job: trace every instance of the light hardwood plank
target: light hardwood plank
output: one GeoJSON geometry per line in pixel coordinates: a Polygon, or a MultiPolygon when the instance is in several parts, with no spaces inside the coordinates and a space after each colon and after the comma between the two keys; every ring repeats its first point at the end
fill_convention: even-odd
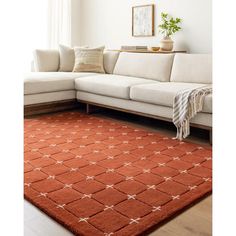
{"type": "Polygon", "coordinates": [[[212,234],[212,216],[211,212],[212,206],[212,196],[208,197],[192,207],[176,217],[156,230],[152,233],[151,232],[150,236],[211,236],[212,234]]]}

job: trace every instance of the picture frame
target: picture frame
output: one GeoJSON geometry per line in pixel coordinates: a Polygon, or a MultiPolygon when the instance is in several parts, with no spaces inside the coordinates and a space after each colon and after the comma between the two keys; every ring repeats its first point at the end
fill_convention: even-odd
{"type": "Polygon", "coordinates": [[[155,35],[154,28],[154,12],[155,6],[154,4],[150,4],[148,5],[144,5],[136,6],[132,7],[132,36],[135,37],[148,37],[153,36],[155,35]]]}

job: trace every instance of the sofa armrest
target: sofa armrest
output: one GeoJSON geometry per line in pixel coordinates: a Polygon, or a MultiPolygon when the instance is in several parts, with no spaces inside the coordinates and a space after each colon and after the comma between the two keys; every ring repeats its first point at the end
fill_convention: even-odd
{"type": "Polygon", "coordinates": [[[58,50],[41,50],[37,49],[33,52],[34,60],[34,71],[37,72],[54,72],[58,71],[59,66],[60,58],[58,50]]]}

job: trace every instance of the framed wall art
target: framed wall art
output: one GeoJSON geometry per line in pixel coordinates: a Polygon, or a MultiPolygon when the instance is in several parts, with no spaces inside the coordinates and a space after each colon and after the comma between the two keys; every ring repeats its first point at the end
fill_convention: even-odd
{"type": "Polygon", "coordinates": [[[137,37],[154,36],[154,4],[150,4],[152,5],[148,5],[136,6],[132,7],[132,36],[137,37]]]}

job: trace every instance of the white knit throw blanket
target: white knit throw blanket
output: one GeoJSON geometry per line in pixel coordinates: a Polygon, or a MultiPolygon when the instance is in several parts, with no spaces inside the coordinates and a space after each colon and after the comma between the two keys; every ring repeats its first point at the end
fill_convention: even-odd
{"type": "Polygon", "coordinates": [[[204,86],[204,87],[193,89],[187,89],[178,93],[175,97],[174,99],[173,110],[173,122],[177,128],[177,132],[176,139],[182,140],[182,139],[187,137],[190,133],[190,121],[197,113],[198,112],[202,111],[203,108],[203,104],[205,96],[212,93],[212,88],[209,86],[204,86]]]}

